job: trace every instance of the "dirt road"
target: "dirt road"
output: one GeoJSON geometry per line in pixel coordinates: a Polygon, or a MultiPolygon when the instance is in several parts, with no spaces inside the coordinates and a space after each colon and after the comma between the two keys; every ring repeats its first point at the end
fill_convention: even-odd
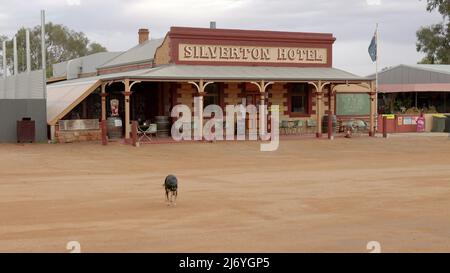
{"type": "Polygon", "coordinates": [[[44,144],[24,145],[0,144],[0,252],[66,252],[66,242],[73,240],[79,241],[83,252],[317,252],[368,252],[366,245],[368,241],[380,241],[383,252],[450,251],[450,140],[439,137],[399,138],[388,139],[372,138],[337,139],[333,141],[308,139],[283,141],[276,152],[260,152],[258,143],[242,143],[232,142],[216,143],[143,145],[137,148],[116,143],[104,147],[96,143],[53,145],[44,144]],[[177,207],[169,207],[165,204],[162,185],[164,177],[170,173],[177,175],[181,184],[177,207]]]}

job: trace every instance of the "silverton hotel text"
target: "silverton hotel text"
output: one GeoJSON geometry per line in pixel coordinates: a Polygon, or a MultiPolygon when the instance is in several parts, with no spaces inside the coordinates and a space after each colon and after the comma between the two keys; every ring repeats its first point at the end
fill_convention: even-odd
{"type": "Polygon", "coordinates": [[[181,61],[205,61],[212,62],[216,61],[243,62],[256,62],[295,63],[299,62],[306,63],[313,63],[322,64],[327,62],[327,50],[324,48],[309,48],[287,47],[264,47],[242,46],[207,45],[179,44],[179,57],[181,61]]]}

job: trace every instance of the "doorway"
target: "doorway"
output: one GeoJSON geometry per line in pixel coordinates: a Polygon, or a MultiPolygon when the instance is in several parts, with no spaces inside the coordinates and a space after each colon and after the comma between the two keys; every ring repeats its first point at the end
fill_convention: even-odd
{"type": "MultiPolygon", "coordinates": [[[[260,99],[260,93],[258,92],[246,92],[244,96],[245,100],[245,105],[252,105],[256,106],[257,111],[259,111],[260,99]]],[[[246,131],[250,133],[250,130],[255,130],[257,133],[259,121],[259,115],[256,116],[256,120],[250,119],[250,117],[249,113],[246,113],[246,131]]]]}

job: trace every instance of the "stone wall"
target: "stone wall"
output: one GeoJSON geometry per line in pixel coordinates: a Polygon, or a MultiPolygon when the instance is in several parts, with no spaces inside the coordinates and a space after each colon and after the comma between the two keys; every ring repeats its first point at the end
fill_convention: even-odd
{"type": "Polygon", "coordinates": [[[274,83],[274,84],[268,87],[268,92],[269,96],[268,101],[269,106],[274,105],[279,105],[280,121],[289,119],[288,112],[287,103],[288,103],[287,99],[288,93],[287,89],[286,84],[282,83],[274,83]]]}
{"type": "Polygon", "coordinates": [[[176,93],[177,93],[177,97],[176,102],[178,104],[183,104],[188,106],[191,110],[193,113],[193,104],[194,102],[193,95],[197,92],[195,86],[189,83],[182,83],[178,85],[176,93]]]}
{"type": "Polygon", "coordinates": [[[241,89],[239,85],[239,83],[226,83],[224,87],[224,102],[225,106],[228,105],[236,105],[240,103],[241,103],[241,99],[239,96],[240,92],[241,94],[241,89]]]}
{"type": "Polygon", "coordinates": [[[59,143],[70,143],[74,142],[91,141],[96,141],[101,140],[101,130],[90,130],[68,131],[62,131],[56,130],[56,131],[55,135],[58,142],[59,143]]]}

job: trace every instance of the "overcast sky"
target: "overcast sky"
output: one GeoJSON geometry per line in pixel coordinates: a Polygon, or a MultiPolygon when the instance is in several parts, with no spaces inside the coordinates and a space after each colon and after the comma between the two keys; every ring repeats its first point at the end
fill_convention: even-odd
{"type": "Polygon", "coordinates": [[[380,40],[379,45],[379,68],[403,63],[412,65],[423,57],[416,52],[415,45],[416,40],[415,33],[420,26],[441,22],[441,17],[437,12],[429,13],[425,9],[426,1],[410,0],[264,0],[108,0],[0,0],[0,33],[11,37],[20,26],[32,27],[40,23],[40,9],[46,9],[47,21],[63,24],[75,30],[84,32],[90,40],[98,42],[106,46],[109,51],[123,51],[137,44],[137,30],[142,27],[149,28],[153,38],[163,37],[171,26],[209,27],[209,21],[217,21],[217,28],[230,28],[251,29],[333,33],[337,39],[334,45],[333,66],[361,75],[366,75],[374,72],[375,68],[370,59],[367,49],[375,29],[375,22],[379,23],[380,40]]]}

